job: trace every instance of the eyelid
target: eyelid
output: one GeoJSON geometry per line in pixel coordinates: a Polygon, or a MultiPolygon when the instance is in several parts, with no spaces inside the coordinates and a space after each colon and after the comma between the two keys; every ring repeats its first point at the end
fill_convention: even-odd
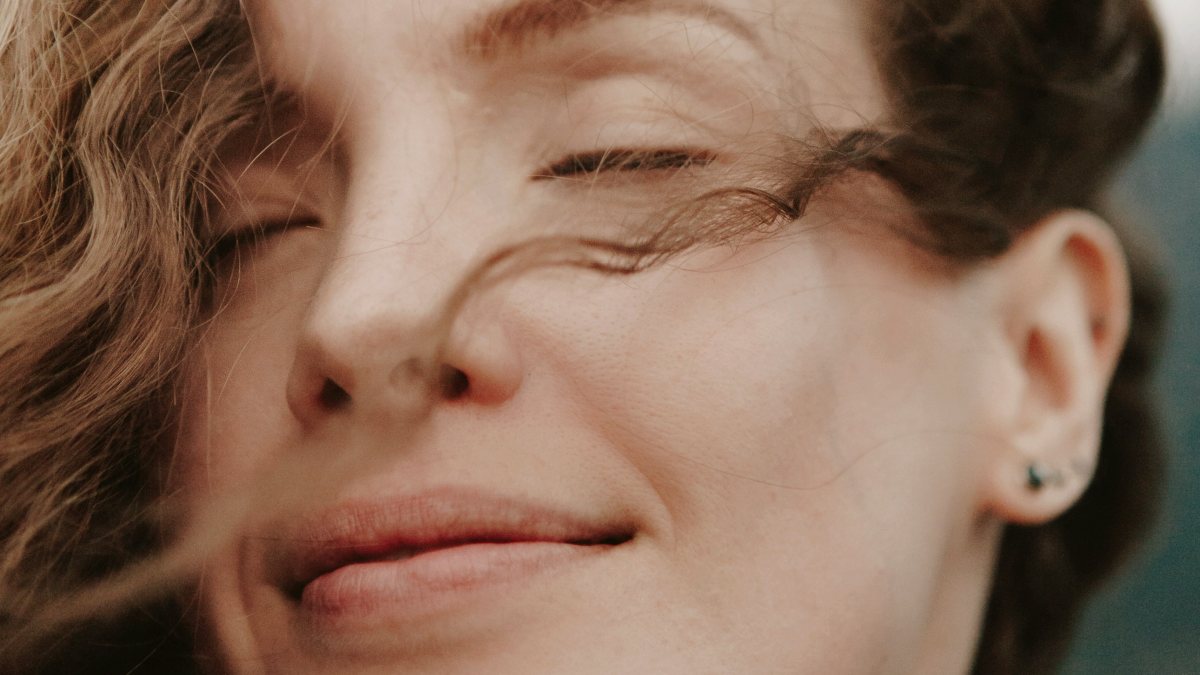
{"type": "Polygon", "coordinates": [[[682,147],[666,147],[662,148],[612,148],[571,154],[540,170],[532,176],[532,180],[546,180],[568,178],[585,175],[597,175],[608,172],[645,172],[671,170],[681,170],[697,166],[702,167],[711,164],[716,158],[713,152],[701,149],[682,147]]]}
{"type": "Polygon", "coordinates": [[[313,214],[299,213],[279,218],[263,218],[246,225],[230,227],[212,239],[205,248],[205,258],[212,264],[218,263],[237,251],[250,246],[258,246],[268,239],[295,227],[319,225],[321,220],[313,214]]]}

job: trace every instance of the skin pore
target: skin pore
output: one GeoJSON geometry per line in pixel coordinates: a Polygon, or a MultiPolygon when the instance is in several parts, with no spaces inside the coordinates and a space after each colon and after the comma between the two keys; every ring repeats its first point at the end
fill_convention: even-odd
{"type": "Polygon", "coordinates": [[[802,219],[771,239],[693,251],[630,278],[539,269],[482,293],[458,315],[442,363],[466,384],[437,400],[416,437],[406,415],[413,391],[392,377],[456,283],[483,255],[524,237],[550,233],[619,237],[670,195],[747,172],[770,154],[778,134],[801,138],[815,127],[848,128],[884,114],[857,7],[832,0],[687,2],[504,3],[497,0],[262,1],[249,4],[267,68],[282,86],[302,94],[305,113],[281,142],[232,142],[226,161],[233,184],[212,226],[237,249],[223,256],[221,302],[190,365],[181,449],[173,478],[194,511],[300,458],[369,455],[370,468],[308,490],[286,508],[266,509],[206,568],[199,609],[220,669],[240,672],[601,673],[862,673],[965,672],[969,667],[1002,524],[1043,522],[1067,508],[1085,487],[1096,449],[1104,392],[1129,319],[1121,250],[1102,222],[1080,211],[1048,217],[999,260],[965,270],[952,268],[898,236],[891,223],[906,218],[901,200],[877,180],[852,175],[820,195],[802,219]],[[308,531],[298,525],[353,506],[429,497],[529,504],[623,535],[618,543],[536,573],[428,599],[323,614],[296,594],[283,564],[308,531]],[[1066,484],[1036,494],[1024,486],[1030,460],[1064,468],[1066,484]],[[263,237],[240,236],[265,223],[263,237]]]}

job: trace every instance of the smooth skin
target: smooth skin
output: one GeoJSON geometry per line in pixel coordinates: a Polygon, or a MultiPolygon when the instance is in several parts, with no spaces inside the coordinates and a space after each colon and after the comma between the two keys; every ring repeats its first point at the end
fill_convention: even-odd
{"type": "Polygon", "coordinates": [[[464,35],[501,0],[261,0],[249,6],[267,69],[306,100],[301,133],[271,147],[233,144],[226,158],[234,184],[215,225],[221,233],[291,219],[258,244],[243,244],[219,294],[226,298],[192,359],[175,480],[196,519],[221,496],[256,490],[264,476],[303,459],[374,451],[374,463],[321,491],[293,483],[300,497],[250,520],[206,567],[200,612],[217,671],[297,673],[953,673],[969,669],[1003,524],[1046,522],[1070,506],[1086,486],[1097,450],[1103,398],[1128,325],[1128,280],[1121,249],[1103,221],[1074,210],[1048,216],[996,261],[957,269],[903,240],[904,203],[879,180],[855,175],[820,196],[803,218],[770,240],[694,251],[631,278],[563,270],[531,272],[481,294],[456,320],[444,363],[470,379],[462,397],[439,399],[416,437],[403,411],[413,395],[389,377],[461,276],[496,246],[552,231],[611,235],[683,181],[730,174],[770,151],[772,134],[802,136],[815,125],[843,129],[880,116],[885,107],[855,4],[831,0],[715,0],[708,16],[693,3],[615,2],[597,19],[553,35],[527,36],[519,49],[464,50],[464,35]],[[381,499],[448,487],[480,489],[631,525],[634,539],[589,562],[481,593],[421,620],[368,620],[352,632],[314,630],[266,572],[272,534],[301,512],[364,498],[381,499]],[[712,163],[676,170],[612,171],[539,179],[565,158],[601,149],[685,147],[711,152],[712,163]],[[1064,483],[1033,492],[1024,481],[1032,460],[1063,471],[1064,483]],[[332,409],[317,398],[328,380],[344,390],[350,404],[332,409]]]}

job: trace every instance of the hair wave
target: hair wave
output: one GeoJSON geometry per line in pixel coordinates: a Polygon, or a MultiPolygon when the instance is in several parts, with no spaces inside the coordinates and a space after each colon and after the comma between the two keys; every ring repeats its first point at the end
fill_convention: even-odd
{"type": "MultiPolygon", "coordinates": [[[[0,316],[0,380],[14,384],[0,397],[0,633],[0,665],[28,657],[31,616],[40,627],[73,625],[74,656],[44,667],[89,672],[129,671],[153,653],[159,668],[177,671],[189,663],[188,630],[179,628],[183,600],[152,592],[145,607],[122,604],[106,613],[94,602],[80,618],[64,600],[162,552],[166,540],[160,474],[173,444],[175,380],[201,321],[210,272],[198,223],[204,223],[217,147],[233,133],[253,123],[269,99],[245,18],[236,3],[219,0],[160,0],[145,3],[63,0],[45,3],[11,3],[0,9],[0,316]],[[65,607],[64,614],[46,620],[45,607],[65,607]]],[[[1161,94],[1164,61],[1158,29],[1145,0],[879,0],[871,5],[871,38],[890,102],[890,116],[872,127],[788,142],[768,181],[714,191],[672,209],[650,233],[623,241],[545,238],[496,253],[465,280],[430,340],[436,346],[458,304],[494,280],[538,265],[562,265],[631,274],[695,246],[773,235],[801,217],[812,197],[839,177],[864,172],[883,177],[909,200],[921,225],[902,234],[961,265],[1002,254],[1021,233],[1058,208],[1099,208],[1109,178],[1144,130],[1161,94]]],[[[1161,333],[1163,297],[1152,267],[1134,258],[1134,325],[1108,400],[1100,461],[1093,483],[1078,505],[1048,526],[1006,530],[975,668],[977,673],[1053,672],[1083,600],[1144,534],[1153,516],[1161,470],[1160,443],[1147,384],[1161,333]]],[[[416,370],[435,391],[436,368],[416,370]]]]}

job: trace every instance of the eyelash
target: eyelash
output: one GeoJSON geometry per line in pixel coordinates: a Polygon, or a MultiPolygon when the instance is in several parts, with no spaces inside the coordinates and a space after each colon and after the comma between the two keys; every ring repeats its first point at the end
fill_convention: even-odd
{"type": "Polygon", "coordinates": [[[549,166],[532,177],[536,180],[571,178],[608,172],[642,172],[683,169],[698,166],[703,167],[712,163],[716,158],[707,151],[683,148],[666,148],[662,149],[609,149],[571,155],[549,166]]]}
{"type": "MultiPolygon", "coordinates": [[[[649,172],[708,166],[715,160],[713,154],[707,151],[683,148],[666,148],[662,149],[611,149],[573,154],[547,167],[533,176],[536,181],[579,177],[604,173],[649,172]]],[[[316,223],[310,219],[291,219],[261,223],[248,227],[244,227],[215,239],[208,247],[205,256],[211,265],[216,266],[236,252],[248,246],[258,245],[272,236],[292,227],[316,223]]]]}
{"type": "Polygon", "coordinates": [[[211,266],[215,267],[238,251],[248,247],[256,246],[273,236],[293,227],[315,225],[319,223],[314,219],[306,218],[291,219],[258,223],[247,227],[243,227],[217,238],[210,243],[205,252],[205,257],[211,266]]]}

